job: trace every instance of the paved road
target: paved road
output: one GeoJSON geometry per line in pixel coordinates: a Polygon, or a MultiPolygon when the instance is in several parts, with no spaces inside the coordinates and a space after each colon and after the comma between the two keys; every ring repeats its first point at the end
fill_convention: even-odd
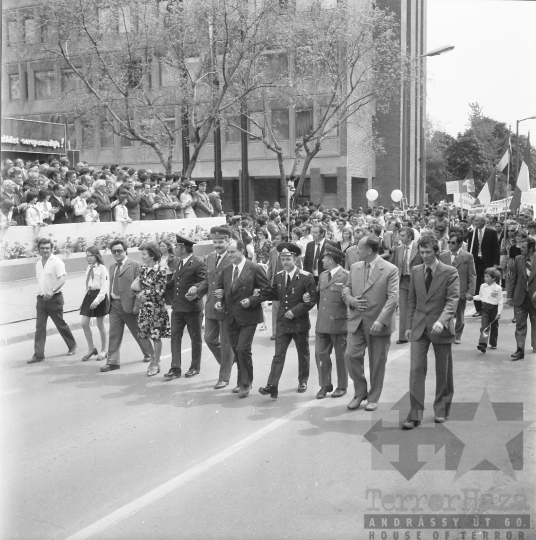
{"type": "MultiPolygon", "coordinates": [[[[171,359],[165,357],[161,375],[147,379],[139,350],[129,334],[124,343],[122,369],[101,375],[98,362],[79,362],[84,352],[82,331],[75,332],[81,351],[75,359],[64,356],[65,346],[59,335],[47,339],[47,360],[41,364],[26,365],[33,349],[28,341],[0,349],[2,417],[2,539],[44,540],[69,538],[126,539],[362,539],[371,537],[364,527],[365,514],[395,512],[396,496],[406,496],[408,506],[399,512],[446,512],[431,495],[459,497],[450,509],[470,513],[470,489],[495,496],[521,494],[534,502],[534,425],[525,429],[524,448],[513,445],[513,453],[525,457],[523,470],[515,470],[516,480],[499,470],[470,471],[455,480],[455,469],[445,470],[447,447],[437,449],[426,442],[415,451],[425,466],[408,480],[387,462],[400,460],[417,436],[436,432],[431,409],[426,412],[425,425],[409,433],[392,428],[381,455],[365,437],[371,426],[371,413],[346,410],[351,394],[340,399],[315,400],[319,377],[313,363],[308,393],[297,395],[297,356],[291,348],[276,402],[254,391],[247,399],[239,399],[227,389],[215,391],[212,387],[217,379],[217,364],[204,346],[202,373],[193,379],[162,381],[171,359]],[[421,506],[413,507],[417,495],[421,506]]],[[[523,401],[524,420],[534,420],[535,355],[529,353],[522,362],[510,362],[514,346],[511,308],[507,308],[500,329],[499,349],[483,355],[476,350],[479,320],[469,319],[463,342],[454,349],[455,402],[478,404],[485,387],[492,402],[523,401]]],[[[409,370],[409,346],[392,344],[380,412],[395,423],[405,411],[387,411],[407,393],[409,370]]],[[[266,383],[274,346],[267,332],[258,332],[254,343],[255,389],[266,383]]],[[[426,398],[433,400],[434,365],[430,362],[426,398]]],[[[504,456],[496,463],[507,471],[504,456]]],[[[533,537],[534,530],[525,532],[524,539],[533,537]]],[[[463,538],[455,530],[448,538],[463,538]]],[[[169,343],[165,343],[164,354],[169,354],[169,343]]],[[[464,447],[457,447],[455,461],[464,447]]]]}

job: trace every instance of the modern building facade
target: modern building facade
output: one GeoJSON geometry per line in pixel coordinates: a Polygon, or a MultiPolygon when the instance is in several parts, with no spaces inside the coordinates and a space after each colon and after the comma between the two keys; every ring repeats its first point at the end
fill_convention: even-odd
{"type": "MultiPolygon", "coordinates": [[[[420,87],[404,88],[401,103],[394,103],[389,113],[374,115],[374,111],[368,111],[368,118],[347,122],[323,142],[321,151],[311,164],[303,195],[312,201],[331,207],[366,207],[366,190],[374,187],[381,194],[376,204],[391,204],[390,193],[395,189],[401,189],[410,204],[417,204],[423,111],[420,87]],[[386,152],[374,156],[370,142],[373,121],[386,152]]],[[[96,166],[115,163],[161,172],[162,167],[152,149],[117,136],[104,124],[92,130],[77,118],[56,115],[58,99],[65,90],[78,83],[71,73],[52,59],[30,58],[20,61],[16,46],[30,36],[34,39],[46,39],[46,28],[36,25],[32,17],[34,0],[3,0],[2,117],[65,123],[67,131],[67,149],[78,149],[82,160],[96,166]],[[15,10],[24,10],[24,17],[13,18],[9,16],[15,10]]],[[[249,200],[285,202],[286,194],[280,180],[277,159],[260,141],[248,140],[249,200]]],[[[391,8],[400,18],[400,47],[409,49],[416,58],[425,50],[426,0],[378,0],[377,5],[391,8]]],[[[222,130],[222,175],[226,208],[238,210],[241,172],[241,152],[240,131],[222,130]]],[[[279,134],[285,152],[286,170],[290,170],[292,153],[295,141],[321,111],[314,102],[308,109],[296,110],[291,107],[274,108],[271,115],[276,115],[279,134]]],[[[203,178],[209,181],[214,178],[214,143],[208,140],[202,150],[193,175],[194,180],[203,178]]],[[[151,74],[152,84],[166,86],[165,68],[156,61],[151,74]]],[[[181,121],[179,107],[169,106],[166,111],[167,119],[178,127],[181,121]]],[[[175,149],[176,172],[182,170],[182,145],[179,137],[175,149]]]]}

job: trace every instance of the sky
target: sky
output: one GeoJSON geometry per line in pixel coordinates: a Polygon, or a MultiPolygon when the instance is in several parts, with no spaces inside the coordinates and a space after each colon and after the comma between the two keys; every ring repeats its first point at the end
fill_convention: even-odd
{"type": "MultiPolygon", "coordinates": [[[[469,112],[469,103],[478,102],[486,116],[510,124],[514,133],[517,120],[536,115],[536,2],[531,1],[499,0],[428,0],[428,15],[427,50],[429,51],[447,44],[456,46],[453,51],[427,59],[428,79],[427,113],[443,129],[454,136],[466,129],[469,112]]],[[[519,133],[526,135],[531,129],[532,141],[536,142],[536,119],[519,123],[519,133]]]]}

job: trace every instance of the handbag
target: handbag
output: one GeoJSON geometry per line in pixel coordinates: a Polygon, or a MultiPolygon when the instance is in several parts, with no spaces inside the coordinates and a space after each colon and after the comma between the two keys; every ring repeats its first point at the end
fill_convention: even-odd
{"type": "Polygon", "coordinates": [[[136,293],[141,292],[142,289],[140,281],[139,276],[132,282],[131,286],[131,290],[136,293]]]}

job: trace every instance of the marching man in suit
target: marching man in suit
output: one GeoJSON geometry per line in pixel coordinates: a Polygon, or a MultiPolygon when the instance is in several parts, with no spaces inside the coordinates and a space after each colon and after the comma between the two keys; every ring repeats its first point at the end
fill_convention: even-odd
{"type": "Polygon", "coordinates": [[[306,248],[303,265],[303,269],[313,275],[316,284],[318,283],[319,277],[324,270],[322,260],[325,248],[325,246],[329,244],[334,245],[334,243],[326,239],[326,229],[321,225],[314,225],[311,230],[313,241],[308,243],[306,248]]]}
{"type": "MultiPolygon", "coordinates": [[[[332,245],[327,245],[324,252],[323,263],[325,270],[320,276],[318,287],[319,300],[317,321],[315,330],[316,334],[315,356],[319,375],[320,389],[316,397],[323,400],[330,391],[332,398],[341,397],[347,393],[348,379],[348,372],[345,355],[347,336],[347,308],[342,297],[342,289],[347,284],[348,273],[341,265],[344,259],[344,253],[332,245]],[[332,368],[331,353],[334,348],[337,374],[337,386],[334,392],[331,375],[332,368]]],[[[306,295],[303,300],[307,302],[311,299],[306,295]]]]}
{"type": "Polygon", "coordinates": [[[184,377],[192,377],[200,373],[202,342],[201,332],[203,313],[203,301],[198,291],[206,276],[206,264],[192,253],[194,242],[177,234],[176,255],[179,260],[177,267],[172,279],[168,283],[169,288],[173,287],[174,291],[171,316],[171,343],[172,361],[170,371],[163,376],[167,380],[181,377],[181,358],[182,340],[184,329],[187,328],[191,340],[192,354],[192,359],[190,367],[184,377]]]}
{"type": "Polygon", "coordinates": [[[410,394],[411,409],[407,418],[402,424],[402,429],[412,429],[421,423],[424,409],[425,391],[425,382],[427,370],[427,357],[430,344],[433,345],[435,358],[436,386],[434,409],[436,423],[443,423],[448,418],[454,392],[452,358],[452,342],[454,338],[454,318],[459,298],[459,277],[456,269],[443,263],[438,260],[439,246],[437,239],[429,235],[421,237],[419,244],[419,252],[424,264],[416,266],[412,269],[408,301],[406,340],[411,340],[410,394]]]}
{"type": "Polygon", "coordinates": [[[206,277],[198,289],[198,296],[207,295],[205,307],[205,342],[213,354],[220,367],[219,377],[214,389],[225,388],[229,383],[230,376],[234,360],[234,353],[229,338],[229,322],[226,314],[215,309],[217,299],[213,294],[216,288],[218,274],[222,272],[224,268],[232,264],[228,251],[231,233],[227,227],[212,227],[211,232],[214,250],[207,256],[207,264],[206,277]]]}
{"type": "Polygon", "coordinates": [[[374,235],[362,237],[358,245],[358,250],[360,261],[352,265],[347,284],[342,293],[343,299],[349,310],[346,356],[349,372],[354,384],[354,397],[347,406],[349,410],[357,410],[363,400],[367,399],[366,411],[375,411],[383,388],[387,358],[390,346],[391,334],[396,330],[395,314],[398,298],[398,272],[396,266],[381,258],[378,254],[381,240],[374,235]],[[368,390],[364,370],[364,358],[367,347],[369,352],[370,388],[368,390]]]}
{"type": "Polygon", "coordinates": [[[257,325],[263,322],[262,302],[266,299],[269,292],[269,284],[263,267],[259,264],[251,262],[245,258],[245,244],[239,240],[231,243],[228,247],[228,254],[232,263],[217,273],[214,294],[218,300],[215,305],[215,309],[224,313],[228,320],[229,338],[233,351],[238,363],[238,377],[240,388],[235,388],[232,393],[238,393],[240,398],[246,398],[249,394],[253,379],[252,342],[256,331],[257,325]]]}
{"type": "Polygon", "coordinates": [[[463,237],[453,234],[449,240],[449,250],[442,252],[439,256],[440,261],[457,269],[460,281],[460,297],[455,316],[456,320],[455,325],[455,343],[460,345],[464,326],[464,317],[467,301],[471,301],[475,293],[476,275],[473,256],[469,253],[461,249],[463,242],[463,237]]]}
{"type": "Polygon", "coordinates": [[[514,265],[512,269],[512,275],[508,285],[507,296],[507,301],[509,305],[514,306],[514,311],[516,319],[516,324],[515,335],[517,346],[515,353],[511,355],[512,359],[516,361],[524,358],[524,350],[528,327],[527,322],[527,318],[529,318],[531,327],[531,345],[534,353],[536,350],[536,251],[535,253],[536,241],[530,237],[523,240],[521,247],[521,254],[516,257],[514,265]]]}
{"type": "Polygon", "coordinates": [[[294,341],[298,355],[299,371],[298,378],[299,382],[297,392],[302,393],[306,391],[309,374],[310,361],[309,340],[309,331],[310,327],[309,312],[317,301],[316,282],[311,274],[297,268],[296,261],[301,254],[301,249],[296,245],[285,241],[277,245],[283,270],[277,274],[275,282],[271,288],[270,299],[279,301],[280,303],[276,325],[275,354],[272,361],[271,370],[266,387],[260,387],[259,392],[274,399],[278,398],[278,385],[284,366],[287,350],[290,342],[294,341]],[[304,302],[304,293],[309,293],[309,302],[304,302]]]}
{"type": "Polygon", "coordinates": [[[110,242],[110,249],[116,262],[109,267],[110,283],[110,296],[111,302],[109,318],[109,344],[107,364],[99,369],[102,373],[120,369],[120,349],[126,325],[142,351],[144,355],[143,362],[149,362],[151,357],[144,349],[138,337],[137,315],[133,313],[135,298],[131,285],[138,276],[140,269],[140,263],[127,257],[127,246],[120,238],[110,242]]]}
{"type": "Polygon", "coordinates": [[[409,289],[411,270],[417,265],[422,264],[422,260],[418,252],[418,245],[414,238],[414,230],[409,227],[405,227],[400,230],[399,236],[401,244],[396,248],[395,253],[394,264],[398,267],[400,283],[399,288],[399,310],[400,314],[399,321],[399,338],[396,344],[402,344],[407,343],[405,335],[407,320],[407,304],[409,289]]]}
{"type": "Polygon", "coordinates": [[[359,227],[354,229],[353,236],[354,240],[354,244],[346,250],[345,255],[345,269],[349,271],[354,263],[359,261],[359,258],[357,250],[358,243],[365,234],[365,230],[359,227]]]}

